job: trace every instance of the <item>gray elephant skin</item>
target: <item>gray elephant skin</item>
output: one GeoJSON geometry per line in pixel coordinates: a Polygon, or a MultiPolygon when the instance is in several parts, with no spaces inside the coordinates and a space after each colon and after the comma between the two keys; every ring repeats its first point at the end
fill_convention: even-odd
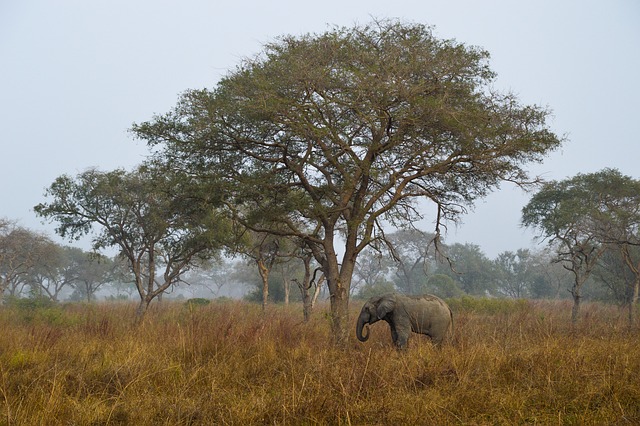
{"type": "Polygon", "coordinates": [[[441,299],[433,295],[424,295],[414,296],[391,293],[370,298],[363,306],[357,321],[356,334],[358,339],[362,342],[368,341],[369,335],[368,326],[365,334],[363,334],[364,327],[383,319],[389,324],[393,343],[400,349],[405,349],[411,332],[421,333],[430,337],[433,343],[439,346],[453,330],[453,315],[448,305],[441,299]]]}

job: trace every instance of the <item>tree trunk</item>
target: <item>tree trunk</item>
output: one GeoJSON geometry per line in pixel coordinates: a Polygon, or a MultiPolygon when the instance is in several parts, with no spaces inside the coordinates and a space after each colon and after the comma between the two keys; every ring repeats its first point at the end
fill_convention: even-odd
{"type": "Polygon", "coordinates": [[[580,305],[581,299],[581,287],[584,280],[581,279],[580,275],[574,272],[574,285],[570,291],[572,295],[574,303],[572,309],[572,317],[571,315],[572,326],[575,330],[578,320],[579,316],[580,305]]]}
{"type": "Polygon", "coordinates": [[[335,291],[333,291],[330,298],[332,323],[332,331],[336,344],[340,347],[346,347],[349,339],[349,312],[348,308],[349,304],[348,290],[343,283],[338,282],[335,291]]]}
{"type": "Polygon", "coordinates": [[[309,321],[311,317],[312,307],[313,309],[311,302],[311,296],[309,293],[308,288],[303,294],[303,312],[304,322],[309,322],[309,321]]]}
{"type": "Polygon", "coordinates": [[[141,324],[144,319],[146,313],[148,309],[149,303],[150,305],[150,300],[146,300],[146,298],[142,298],[136,310],[135,315],[135,325],[137,326],[141,324]]]}
{"type": "Polygon", "coordinates": [[[83,283],[87,298],[87,303],[89,303],[89,305],[92,301],[92,298],[93,294],[91,290],[89,285],[85,282],[83,283]]]}
{"type": "Polygon", "coordinates": [[[330,296],[331,327],[334,340],[339,346],[346,346],[348,336],[346,332],[346,326],[348,315],[348,291],[345,291],[344,284],[340,279],[339,269],[337,261],[334,256],[334,259],[329,259],[323,267],[323,272],[326,278],[330,296]]]}
{"type": "Polygon", "coordinates": [[[572,321],[572,325],[575,329],[578,320],[579,314],[581,297],[579,289],[575,289],[573,290],[572,291],[573,299],[574,303],[572,309],[572,315],[571,319],[572,321]]]}
{"type": "Polygon", "coordinates": [[[580,307],[581,299],[581,288],[589,275],[582,276],[574,273],[574,284],[570,292],[572,293],[574,303],[572,309],[572,327],[575,328],[577,324],[579,316],[580,307]]]}
{"type": "Polygon", "coordinates": [[[349,340],[349,295],[352,276],[357,256],[356,251],[356,233],[347,231],[345,247],[345,253],[342,259],[342,265],[338,261],[338,257],[334,247],[334,228],[325,225],[325,233],[322,250],[317,250],[312,247],[316,259],[320,265],[329,290],[330,298],[331,325],[334,341],[339,347],[346,348],[349,340]]]}

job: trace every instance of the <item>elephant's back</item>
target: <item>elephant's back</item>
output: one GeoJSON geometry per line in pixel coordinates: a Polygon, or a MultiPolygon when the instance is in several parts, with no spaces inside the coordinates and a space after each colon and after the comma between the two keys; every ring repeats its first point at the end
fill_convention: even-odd
{"type": "Polygon", "coordinates": [[[448,310],[449,310],[449,308],[445,301],[443,300],[439,297],[432,294],[421,294],[423,295],[407,296],[412,299],[413,299],[422,303],[427,303],[432,304],[439,305],[448,310]]]}

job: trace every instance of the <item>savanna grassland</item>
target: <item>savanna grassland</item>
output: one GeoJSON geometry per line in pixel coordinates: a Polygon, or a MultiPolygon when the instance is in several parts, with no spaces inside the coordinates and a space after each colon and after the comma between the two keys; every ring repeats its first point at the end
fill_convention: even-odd
{"type": "MultiPolygon", "coordinates": [[[[608,305],[584,305],[579,325],[573,330],[569,322],[570,306],[565,303],[460,299],[450,302],[455,313],[456,332],[452,343],[440,349],[433,348],[426,338],[413,334],[407,352],[393,350],[386,322],[371,325],[371,340],[362,344],[354,338],[346,349],[331,345],[330,324],[323,306],[317,309],[310,323],[302,323],[301,306],[270,307],[265,316],[258,306],[241,302],[213,303],[202,307],[169,302],[153,306],[142,326],[132,326],[134,306],[125,304],[69,305],[36,309],[17,306],[0,308],[0,425],[195,425],[254,424],[331,425],[564,424],[640,424],[640,340],[637,332],[627,330],[626,313],[608,305]]],[[[360,304],[356,300],[352,304],[354,322],[360,304]]]]}

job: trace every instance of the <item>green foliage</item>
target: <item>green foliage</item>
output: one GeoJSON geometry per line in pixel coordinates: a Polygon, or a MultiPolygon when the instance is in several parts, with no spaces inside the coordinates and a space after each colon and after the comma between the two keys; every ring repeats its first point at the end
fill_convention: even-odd
{"type": "Polygon", "coordinates": [[[28,324],[44,324],[54,326],[70,326],[78,323],[80,319],[72,312],[68,312],[63,305],[53,302],[49,297],[20,298],[14,298],[12,297],[7,299],[6,307],[13,315],[16,320],[28,324]]]}
{"type": "Polygon", "coordinates": [[[457,287],[469,295],[480,296],[488,294],[496,295],[496,284],[495,269],[491,261],[484,253],[478,245],[466,243],[462,244],[457,243],[447,247],[446,254],[450,257],[451,265],[444,263],[438,271],[451,277],[456,282],[457,287]]]}
{"type": "Polygon", "coordinates": [[[44,309],[52,307],[57,304],[48,297],[40,296],[42,297],[21,298],[15,297],[6,297],[5,302],[6,306],[10,308],[14,308],[20,311],[34,311],[38,309],[44,309]]]}
{"type": "Polygon", "coordinates": [[[190,309],[196,308],[196,307],[209,305],[211,302],[211,300],[203,298],[192,298],[183,303],[185,304],[184,305],[190,309]]]}
{"type": "Polygon", "coordinates": [[[523,180],[526,174],[519,166],[525,161],[535,161],[562,142],[544,125],[548,112],[535,106],[520,106],[514,96],[489,90],[494,74],[487,65],[488,52],[435,37],[427,26],[384,21],[352,28],[337,28],[329,32],[298,37],[286,36],[266,45],[264,53],[246,61],[220,81],[215,90],[192,90],[185,93],[174,111],[132,128],[138,136],[167,150],[159,153],[173,160],[176,167],[186,167],[225,180],[236,201],[248,207],[246,219],[259,217],[290,222],[291,212],[314,223],[332,211],[345,211],[340,217],[330,218],[376,225],[374,219],[384,212],[406,223],[410,197],[428,196],[441,207],[442,218],[455,217],[462,211],[457,207],[484,195],[503,178],[523,180]],[[371,211],[362,211],[362,218],[348,214],[347,204],[356,202],[358,210],[368,204],[371,211]],[[358,189],[366,187],[371,192],[355,194],[358,189]],[[373,179],[376,185],[363,185],[373,179]]]}
{"type": "Polygon", "coordinates": [[[620,234],[616,234],[624,231],[624,227],[637,225],[640,219],[638,208],[640,201],[640,182],[621,174],[617,169],[605,169],[596,173],[580,174],[566,180],[547,182],[522,210],[522,223],[526,226],[534,227],[540,230],[544,238],[560,239],[567,235],[581,239],[593,237],[600,243],[616,242],[620,234]]]}

